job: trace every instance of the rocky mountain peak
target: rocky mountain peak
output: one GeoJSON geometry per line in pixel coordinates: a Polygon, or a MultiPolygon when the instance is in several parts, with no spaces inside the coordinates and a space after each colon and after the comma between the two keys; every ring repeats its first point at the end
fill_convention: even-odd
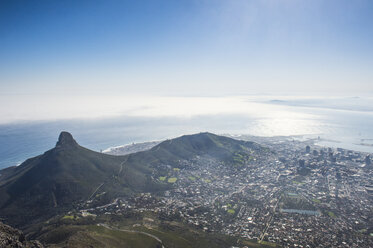
{"type": "Polygon", "coordinates": [[[65,147],[76,146],[78,145],[76,141],[75,141],[73,137],[69,132],[63,131],[62,131],[59,136],[58,142],[56,143],[56,147],[65,147]]]}

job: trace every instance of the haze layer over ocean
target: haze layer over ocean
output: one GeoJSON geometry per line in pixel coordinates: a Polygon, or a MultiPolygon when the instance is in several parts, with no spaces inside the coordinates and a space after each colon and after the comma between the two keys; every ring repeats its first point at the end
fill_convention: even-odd
{"type": "Polygon", "coordinates": [[[0,168],[16,165],[28,158],[40,154],[54,146],[58,135],[61,130],[66,130],[71,132],[80,144],[96,151],[110,147],[136,142],[142,142],[152,140],[161,140],[185,134],[207,131],[219,134],[246,134],[260,136],[277,136],[304,135],[311,138],[320,137],[329,141],[319,142],[324,145],[368,152],[373,152],[373,97],[312,97],[272,96],[204,97],[118,97],[73,97],[68,101],[51,100],[45,97],[38,100],[25,98],[22,106],[17,106],[17,102],[12,102],[10,97],[2,97],[0,110],[3,117],[0,127],[0,168]],[[38,112],[32,111],[33,106],[44,106],[43,109],[38,108],[38,112]]]}

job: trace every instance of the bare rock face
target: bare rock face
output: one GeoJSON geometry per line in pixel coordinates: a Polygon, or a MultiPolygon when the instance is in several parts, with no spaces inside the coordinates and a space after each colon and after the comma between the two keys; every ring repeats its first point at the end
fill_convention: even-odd
{"type": "Polygon", "coordinates": [[[43,245],[38,241],[27,241],[25,237],[21,231],[13,228],[0,222],[0,248],[6,248],[4,247],[15,248],[43,248],[43,245]]]}
{"type": "Polygon", "coordinates": [[[67,132],[64,131],[60,133],[58,141],[56,144],[56,147],[67,148],[71,147],[75,147],[78,146],[77,142],[76,142],[71,134],[67,132]]]}

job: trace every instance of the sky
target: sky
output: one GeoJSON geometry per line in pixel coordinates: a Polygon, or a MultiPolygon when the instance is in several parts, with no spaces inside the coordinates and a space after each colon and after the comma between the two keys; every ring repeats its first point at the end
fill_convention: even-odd
{"type": "MultiPolygon", "coordinates": [[[[290,0],[210,0],[163,0],[110,1],[86,0],[45,0],[0,0],[0,94],[3,112],[7,111],[7,120],[15,120],[28,111],[42,113],[41,109],[59,99],[58,107],[64,113],[63,105],[73,96],[75,100],[96,97],[117,97],[132,96],[197,97],[224,97],[261,94],[314,95],[332,95],[337,94],[352,95],[373,94],[373,0],[314,0],[310,1],[290,0]]],[[[84,101],[83,105],[98,104],[96,100],[84,101]]]]}
{"type": "Polygon", "coordinates": [[[34,1],[0,0],[0,89],[3,94],[59,94],[63,91],[69,91],[73,94],[113,94],[118,93],[168,95],[225,95],[288,92],[319,92],[331,90],[338,92],[373,92],[373,2],[369,0],[334,0],[324,1],[274,0],[252,1],[248,0],[222,1],[193,0],[163,1],[152,0],[148,1],[68,1],[38,0],[34,1]]]}

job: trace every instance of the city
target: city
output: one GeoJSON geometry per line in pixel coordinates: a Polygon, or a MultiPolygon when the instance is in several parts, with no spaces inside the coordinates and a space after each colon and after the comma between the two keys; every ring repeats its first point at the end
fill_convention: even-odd
{"type": "MultiPolygon", "coordinates": [[[[233,168],[211,157],[197,157],[179,162],[177,166],[162,164],[153,171],[153,177],[166,183],[173,184],[173,189],[159,194],[142,193],[131,198],[118,198],[113,203],[104,206],[80,209],[79,215],[90,216],[109,214],[119,215],[151,212],[160,219],[180,221],[206,232],[216,232],[245,238],[267,245],[287,247],[316,247],[320,246],[347,247],[373,247],[373,228],[372,224],[373,198],[371,188],[373,171],[369,154],[341,149],[324,148],[314,145],[312,140],[302,141],[283,137],[281,138],[259,138],[268,149],[261,151],[250,151],[250,157],[241,157],[233,168]]],[[[95,196],[100,197],[104,191],[95,196]]],[[[85,205],[91,205],[92,200],[85,205]]]]}

